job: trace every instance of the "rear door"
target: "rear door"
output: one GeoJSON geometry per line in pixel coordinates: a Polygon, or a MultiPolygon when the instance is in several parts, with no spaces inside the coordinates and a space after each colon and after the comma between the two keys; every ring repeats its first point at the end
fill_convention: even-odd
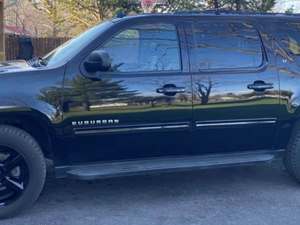
{"type": "Polygon", "coordinates": [[[188,31],[190,51],[191,69],[193,73],[193,102],[195,129],[193,139],[194,151],[201,154],[206,153],[231,152],[240,151],[269,150],[273,148],[275,139],[279,104],[279,86],[278,77],[271,50],[263,45],[261,36],[254,22],[244,21],[228,21],[221,19],[200,20],[193,23],[188,31]]]}

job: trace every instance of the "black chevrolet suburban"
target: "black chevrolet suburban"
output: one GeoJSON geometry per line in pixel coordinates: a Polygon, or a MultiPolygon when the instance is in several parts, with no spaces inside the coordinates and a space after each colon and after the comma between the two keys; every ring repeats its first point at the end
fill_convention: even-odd
{"type": "Polygon", "coordinates": [[[185,13],[153,14],[118,18],[100,24],[59,47],[44,57],[28,61],[2,62],[0,68],[0,218],[9,217],[33,204],[42,191],[46,176],[46,160],[52,160],[57,178],[69,178],[85,180],[150,173],[190,170],[215,167],[249,165],[268,162],[282,157],[289,173],[300,182],[300,16],[294,15],[214,13],[214,12],[185,13]]]}

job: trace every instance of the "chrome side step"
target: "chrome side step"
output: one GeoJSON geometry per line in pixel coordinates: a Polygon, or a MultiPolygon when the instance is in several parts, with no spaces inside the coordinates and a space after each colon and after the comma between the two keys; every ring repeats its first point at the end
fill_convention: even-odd
{"type": "Polygon", "coordinates": [[[136,175],[143,174],[177,171],[185,171],[199,169],[204,169],[220,167],[225,167],[247,165],[269,162],[283,155],[284,150],[273,151],[261,151],[238,153],[220,154],[201,156],[168,157],[162,158],[155,158],[138,160],[115,162],[104,162],[96,164],[65,167],[56,167],[56,174],[58,178],[68,177],[83,180],[91,180],[105,178],[136,175]]]}

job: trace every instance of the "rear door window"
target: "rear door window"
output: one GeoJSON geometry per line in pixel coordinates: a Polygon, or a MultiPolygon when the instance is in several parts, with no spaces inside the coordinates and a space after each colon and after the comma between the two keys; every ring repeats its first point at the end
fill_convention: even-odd
{"type": "Polygon", "coordinates": [[[240,23],[225,23],[217,21],[219,22],[201,22],[193,24],[193,39],[190,51],[192,62],[192,66],[194,71],[212,70],[257,68],[261,66],[263,62],[263,53],[261,40],[258,31],[248,24],[240,23]]]}

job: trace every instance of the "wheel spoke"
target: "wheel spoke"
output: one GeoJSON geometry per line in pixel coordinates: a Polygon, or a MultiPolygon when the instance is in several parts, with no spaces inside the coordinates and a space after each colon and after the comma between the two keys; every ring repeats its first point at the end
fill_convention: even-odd
{"type": "Polygon", "coordinates": [[[24,189],[24,184],[22,183],[20,183],[12,178],[8,177],[5,177],[5,178],[2,182],[4,185],[5,186],[8,188],[13,190],[17,192],[22,192],[24,189]]]}
{"type": "Polygon", "coordinates": [[[28,176],[28,167],[25,160],[23,156],[16,151],[10,148],[4,146],[0,146],[0,207],[5,206],[10,204],[20,197],[26,188],[28,184],[29,177],[28,176]]]}
{"type": "Polygon", "coordinates": [[[19,166],[19,165],[21,162],[23,160],[21,155],[17,155],[15,156],[10,156],[6,161],[4,164],[4,168],[6,172],[9,172],[18,166],[19,166]]]}

